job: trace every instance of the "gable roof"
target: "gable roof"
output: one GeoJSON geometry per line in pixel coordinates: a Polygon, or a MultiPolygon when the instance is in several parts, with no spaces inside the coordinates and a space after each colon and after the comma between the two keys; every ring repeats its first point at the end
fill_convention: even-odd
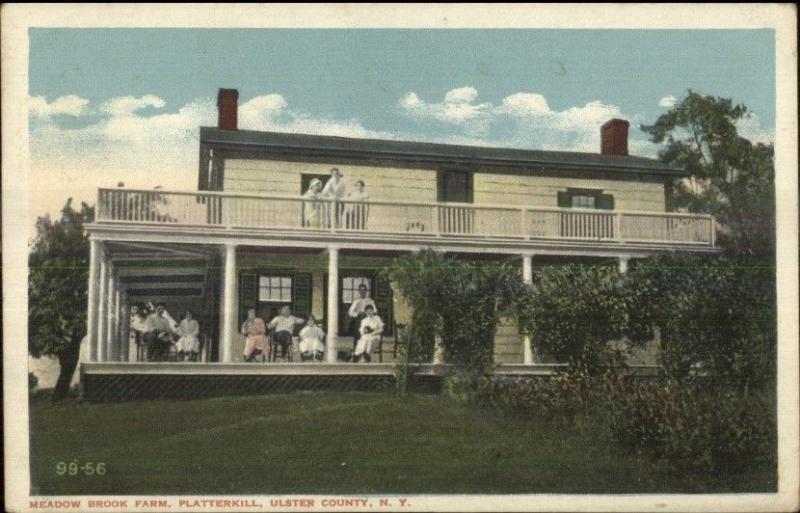
{"type": "Polygon", "coordinates": [[[557,169],[610,171],[615,172],[652,174],[679,177],[689,175],[685,170],[664,163],[656,159],[633,156],[604,155],[597,153],[531,150],[377,139],[369,139],[262,131],[240,130],[233,131],[221,130],[214,127],[201,127],[200,139],[201,144],[212,148],[290,154],[408,161],[437,164],[501,166],[522,168],[543,167],[557,169]]]}

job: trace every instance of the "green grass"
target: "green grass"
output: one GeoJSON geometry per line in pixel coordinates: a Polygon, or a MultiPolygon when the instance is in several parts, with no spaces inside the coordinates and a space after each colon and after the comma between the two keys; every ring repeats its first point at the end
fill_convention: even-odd
{"type": "Polygon", "coordinates": [[[31,402],[31,459],[32,493],[43,495],[72,494],[254,494],[305,493],[688,493],[774,491],[775,470],[758,468],[730,476],[687,477],[669,473],[645,455],[628,455],[613,446],[605,429],[588,424],[559,425],[453,403],[443,396],[415,395],[403,398],[373,393],[299,393],[295,394],[182,401],[155,401],[89,405],[72,400],[56,405],[39,399],[31,402]],[[106,463],[105,476],[58,476],[55,464],[72,461],[106,463]]]}

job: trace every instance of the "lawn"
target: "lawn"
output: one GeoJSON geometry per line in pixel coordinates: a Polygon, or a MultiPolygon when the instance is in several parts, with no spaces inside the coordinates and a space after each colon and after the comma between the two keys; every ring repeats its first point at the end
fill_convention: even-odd
{"type": "Polygon", "coordinates": [[[571,493],[742,492],[775,491],[775,471],[766,467],[728,476],[689,477],[672,474],[644,455],[625,454],[613,446],[606,429],[588,424],[559,425],[456,404],[441,395],[414,395],[403,398],[378,393],[297,393],[284,395],[221,398],[189,401],[149,401],[109,404],[91,404],[69,401],[55,405],[43,400],[31,401],[31,459],[32,493],[42,495],[77,494],[196,494],[429,493],[571,493]],[[57,475],[57,463],[76,461],[79,465],[105,463],[105,475],[57,475]]]}

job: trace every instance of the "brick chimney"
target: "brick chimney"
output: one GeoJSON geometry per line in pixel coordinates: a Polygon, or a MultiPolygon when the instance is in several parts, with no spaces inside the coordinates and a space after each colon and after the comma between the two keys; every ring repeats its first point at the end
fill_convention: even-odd
{"type": "Polygon", "coordinates": [[[612,119],[601,126],[601,155],[609,155],[628,156],[628,136],[629,122],[621,119],[612,119]]]}
{"type": "Polygon", "coordinates": [[[218,110],[218,128],[221,130],[237,130],[238,120],[238,100],[239,92],[235,89],[226,89],[220,88],[218,94],[217,102],[218,110]]]}

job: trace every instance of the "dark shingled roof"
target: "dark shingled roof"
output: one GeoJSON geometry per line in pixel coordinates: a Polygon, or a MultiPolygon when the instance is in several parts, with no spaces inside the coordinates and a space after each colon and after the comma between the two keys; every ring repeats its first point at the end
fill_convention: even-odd
{"type": "Polygon", "coordinates": [[[679,176],[688,175],[683,169],[674,167],[655,159],[632,156],[613,156],[594,153],[531,150],[390,140],[350,138],[345,137],[244,130],[226,131],[211,127],[201,127],[201,144],[219,148],[247,151],[263,151],[289,153],[306,153],[310,155],[375,158],[422,162],[451,163],[504,166],[524,168],[539,167],[609,171],[679,176]]]}

